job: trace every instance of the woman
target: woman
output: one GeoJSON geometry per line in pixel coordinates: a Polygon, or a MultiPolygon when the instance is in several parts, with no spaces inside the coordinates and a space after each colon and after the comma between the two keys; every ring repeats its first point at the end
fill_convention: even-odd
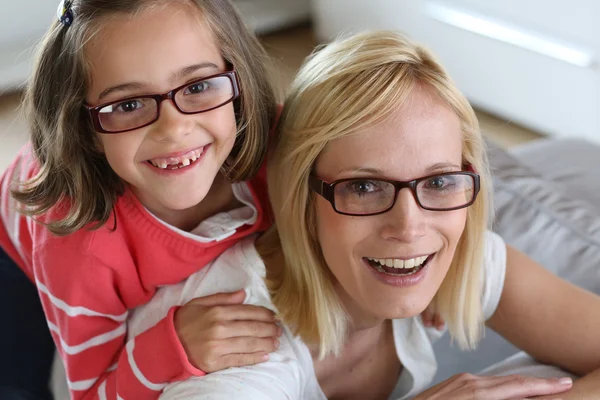
{"type": "Polygon", "coordinates": [[[425,50],[390,32],[363,33],[329,45],[309,58],[293,84],[283,112],[279,138],[269,166],[269,190],[278,228],[258,239],[256,252],[252,238],[223,254],[213,265],[175,286],[163,288],[144,309],[138,309],[129,321],[131,332],[142,331],[173,306],[213,292],[245,289],[250,303],[276,309],[285,324],[280,347],[266,363],[246,368],[234,368],[165,387],[162,398],[225,399],[335,399],[436,399],[510,399],[561,393],[561,398],[582,398],[582,394],[600,393],[600,344],[596,339],[600,324],[600,298],[560,280],[487,230],[491,206],[489,175],[482,139],[474,112],[436,60],[425,50]],[[435,331],[424,327],[419,315],[430,303],[444,319],[456,341],[464,347],[475,347],[485,323],[541,361],[586,376],[574,383],[562,372],[563,379],[541,379],[520,377],[477,377],[460,374],[424,392],[435,373],[436,365],[431,343],[435,331]]]}

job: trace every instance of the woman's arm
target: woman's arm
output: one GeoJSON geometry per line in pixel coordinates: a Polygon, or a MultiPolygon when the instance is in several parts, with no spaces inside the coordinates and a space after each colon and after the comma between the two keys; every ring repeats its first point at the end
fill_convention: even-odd
{"type": "Polygon", "coordinates": [[[305,372],[301,366],[304,361],[312,362],[308,353],[308,360],[304,360],[299,344],[293,337],[287,328],[281,338],[279,350],[271,354],[268,361],[248,367],[235,367],[215,372],[202,377],[196,377],[172,384],[166,387],[159,399],[164,400],[228,400],[233,399],[256,400],[303,400],[308,398],[304,390],[305,372]]]}
{"type": "Polygon", "coordinates": [[[514,344],[542,362],[555,365],[579,375],[588,374],[600,368],[600,297],[559,278],[511,246],[507,246],[507,261],[505,282],[499,305],[492,317],[487,322],[490,327],[514,344]]]}
{"type": "MultiPolygon", "coordinates": [[[[600,369],[599,369],[575,381],[573,388],[566,392],[560,394],[560,400],[598,400],[600,397],[600,369]]],[[[535,399],[542,400],[552,400],[556,399],[556,395],[535,397],[535,399]]]]}

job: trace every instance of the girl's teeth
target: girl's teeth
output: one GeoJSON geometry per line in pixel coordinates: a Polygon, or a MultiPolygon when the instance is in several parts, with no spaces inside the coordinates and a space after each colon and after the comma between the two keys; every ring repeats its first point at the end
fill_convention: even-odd
{"type": "Polygon", "coordinates": [[[150,163],[156,167],[162,169],[167,169],[168,166],[176,166],[181,164],[181,167],[185,167],[189,166],[193,162],[199,159],[203,152],[203,150],[195,150],[189,154],[183,157],[173,157],[164,159],[154,160],[150,160],[150,163]]]}

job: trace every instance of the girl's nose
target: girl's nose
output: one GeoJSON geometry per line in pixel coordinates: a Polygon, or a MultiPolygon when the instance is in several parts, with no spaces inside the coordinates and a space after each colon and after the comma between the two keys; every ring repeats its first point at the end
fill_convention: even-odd
{"type": "Polygon", "coordinates": [[[181,113],[176,107],[172,100],[164,100],[160,105],[160,114],[158,119],[151,127],[154,140],[165,142],[176,142],[190,133],[193,127],[193,122],[189,115],[181,113]]]}

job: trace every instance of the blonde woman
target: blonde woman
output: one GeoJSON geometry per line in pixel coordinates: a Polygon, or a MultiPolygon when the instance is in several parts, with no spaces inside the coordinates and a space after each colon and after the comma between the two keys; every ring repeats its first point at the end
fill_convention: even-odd
{"type": "Polygon", "coordinates": [[[560,280],[487,230],[491,208],[490,179],[482,139],[473,110],[432,55],[393,32],[363,33],[332,43],[314,54],[301,69],[286,101],[278,138],[269,166],[269,188],[277,226],[255,242],[251,237],[223,254],[210,268],[204,269],[178,285],[162,288],[148,305],[135,311],[128,324],[133,335],[151,325],[173,306],[213,292],[246,289],[248,302],[278,310],[285,330],[279,348],[266,363],[246,368],[234,368],[168,386],[161,398],[192,399],[473,399],[498,400],[557,394],[566,399],[599,392],[600,344],[596,337],[600,327],[600,298],[560,280]],[[428,390],[437,366],[431,344],[436,330],[426,328],[418,316],[430,304],[444,318],[454,339],[464,347],[476,346],[485,323],[541,361],[581,375],[590,374],[574,383],[568,374],[557,369],[553,380],[519,376],[489,377],[458,375],[428,390]]]}

